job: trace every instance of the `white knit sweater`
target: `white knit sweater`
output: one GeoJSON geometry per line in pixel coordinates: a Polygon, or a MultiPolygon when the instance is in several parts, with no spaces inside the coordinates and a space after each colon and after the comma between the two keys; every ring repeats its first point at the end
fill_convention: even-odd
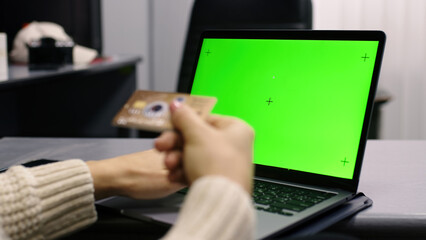
{"type": "MultiPolygon", "coordinates": [[[[21,166],[12,167],[5,173],[0,175],[0,240],[31,239],[53,239],[83,228],[96,221],[96,214],[94,206],[93,185],[92,179],[87,165],[82,160],[70,160],[32,168],[25,168],[21,166]]],[[[249,195],[237,184],[223,177],[215,176],[208,176],[198,180],[193,184],[184,204],[177,222],[164,239],[254,239],[254,213],[249,195]]]]}

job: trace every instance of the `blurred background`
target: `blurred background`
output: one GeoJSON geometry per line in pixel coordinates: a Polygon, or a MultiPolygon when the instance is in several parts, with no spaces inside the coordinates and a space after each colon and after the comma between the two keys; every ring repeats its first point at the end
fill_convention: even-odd
{"type": "MultiPolygon", "coordinates": [[[[388,35],[379,84],[379,89],[384,93],[386,101],[380,108],[381,115],[379,127],[379,139],[426,139],[426,1],[422,0],[312,0],[312,29],[319,29],[382,30],[388,35]]],[[[176,91],[182,57],[192,8],[194,0],[128,0],[124,1],[108,0],[76,1],[45,1],[54,3],[75,16],[74,32],[80,30],[92,34],[91,45],[104,55],[123,54],[139,55],[143,60],[137,64],[137,88],[164,91],[176,91]],[[77,22],[90,15],[94,20],[89,27],[77,22]]],[[[0,4],[0,31],[9,24],[11,19],[19,14],[21,8],[16,8],[14,13],[8,9],[10,4],[19,5],[15,1],[7,0],[0,4]]],[[[41,7],[29,10],[43,13],[43,1],[36,1],[41,7]]],[[[53,11],[48,6],[45,11],[53,11]]]]}
{"type": "MultiPolygon", "coordinates": [[[[390,100],[381,108],[380,139],[426,139],[426,1],[422,0],[313,0],[313,29],[374,29],[383,30],[387,35],[387,41],[379,85],[390,96],[390,100]]],[[[139,87],[165,91],[174,91],[176,87],[182,53],[193,0],[128,0],[124,1],[102,0],[102,10],[104,53],[128,52],[133,53],[137,52],[144,57],[139,72],[139,87]]]]}

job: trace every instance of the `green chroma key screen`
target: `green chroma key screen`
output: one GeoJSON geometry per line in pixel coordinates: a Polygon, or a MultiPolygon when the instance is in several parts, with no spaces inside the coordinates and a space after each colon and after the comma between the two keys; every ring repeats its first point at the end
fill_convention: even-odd
{"type": "Polygon", "coordinates": [[[254,152],[254,162],[258,164],[330,176],[348,179],[352,179],[359,145],[378,45],[379,41],[319,40],[237,39],[207,38],[203,40],[191,94],[217,97],[218,101],[212,113],[235,116],[245,120],[255,129],[256,134],[254,152]]]}

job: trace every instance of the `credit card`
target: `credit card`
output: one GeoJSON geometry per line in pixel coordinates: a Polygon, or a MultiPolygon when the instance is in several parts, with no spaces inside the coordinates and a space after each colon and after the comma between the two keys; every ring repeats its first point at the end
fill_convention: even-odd
{"type": "Polygon", "coordinates": [[[113,126],[128,128],[134,128],[147,131],[160,132],[173,129],[170,119],[170,115],[169,104],[174,101],[177,101],[187,105],[194,109],[202,118],[206,118],[213,108],[217,101],[216,97],[209,97],[197,96],[181,93],[173,93],[136,90],[130,98],[114,118],[112,122],[113,126]]]}

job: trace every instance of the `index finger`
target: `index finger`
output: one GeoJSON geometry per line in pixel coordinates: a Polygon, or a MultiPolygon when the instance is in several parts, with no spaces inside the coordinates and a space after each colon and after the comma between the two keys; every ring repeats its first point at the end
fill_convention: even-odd
{"type": "Polygon", "coordinates": [[[215,127],[218,128],[223,128],[228,126],[238,121],[237,119],[232,117],[219,115],[213,114],[214,115],[209,115],[206,120],[210,125],[215,127]]]}

